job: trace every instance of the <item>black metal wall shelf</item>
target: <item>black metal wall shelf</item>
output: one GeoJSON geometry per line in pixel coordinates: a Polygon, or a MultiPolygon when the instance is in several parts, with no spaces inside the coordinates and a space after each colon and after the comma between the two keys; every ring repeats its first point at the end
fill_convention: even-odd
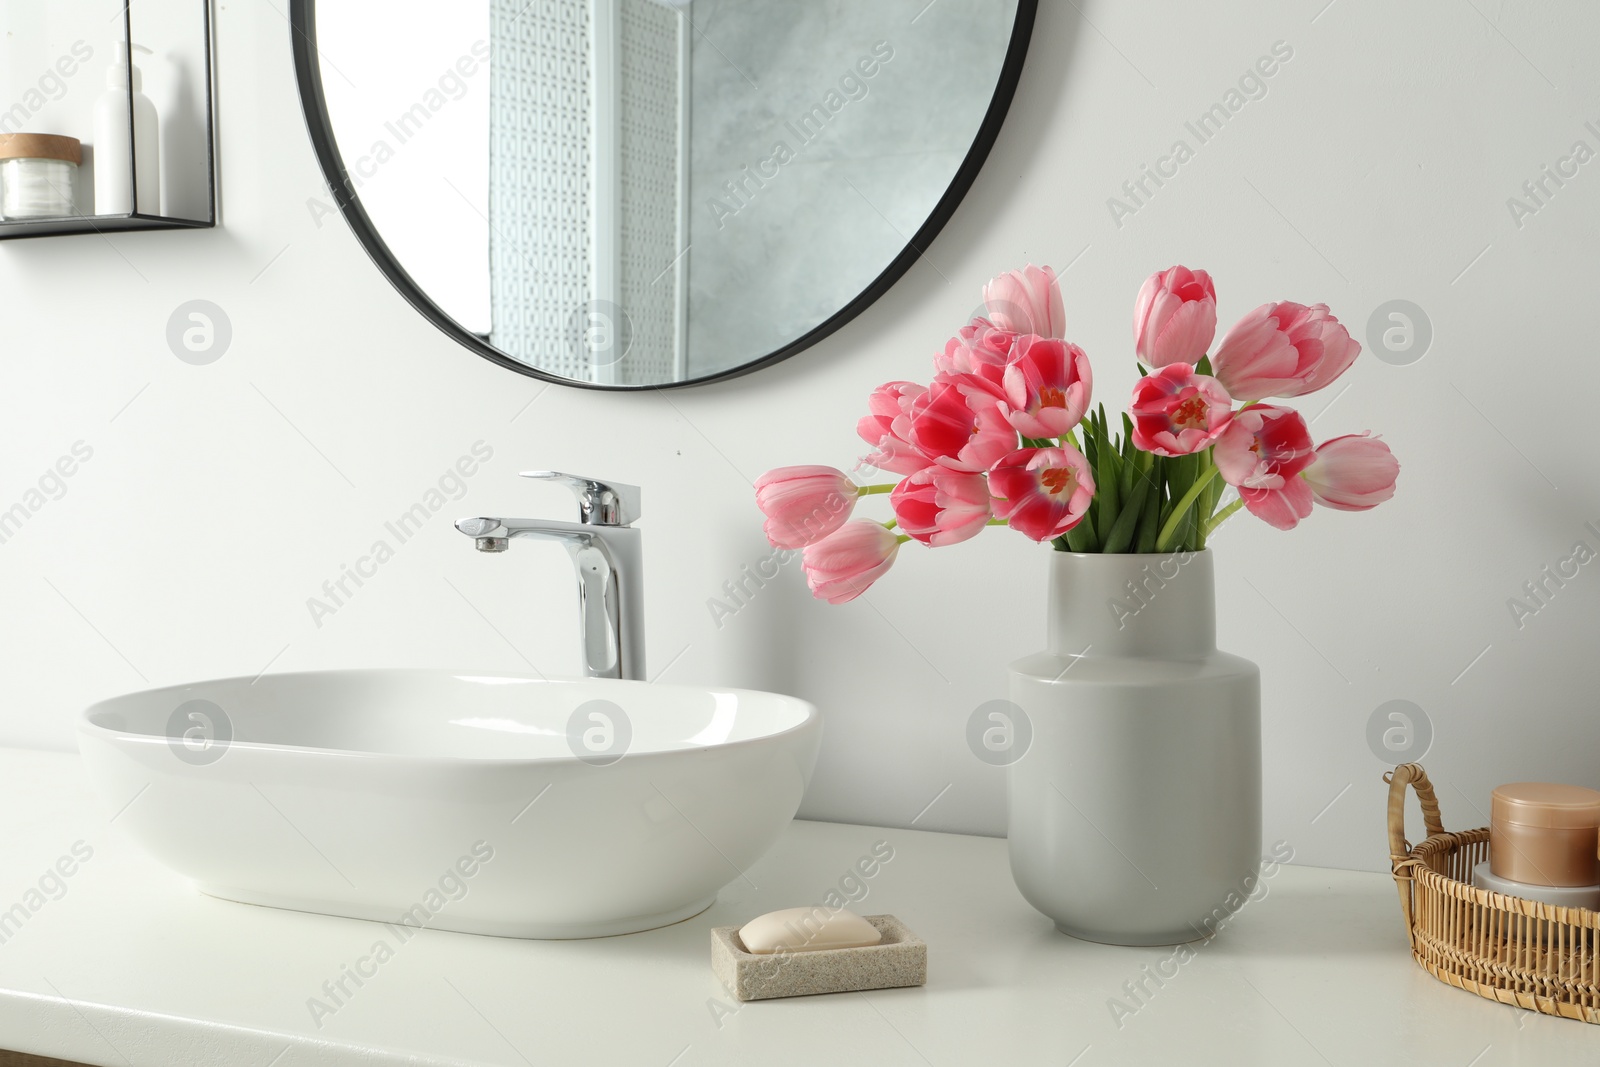
{"type": "Polygon", "coordinates": [[[133,214],[104,216],[76,216],[11,220],[0,220],[0,240],[79,234],[100,234],[131,231],[210,228],[215,225],[214,219],[192,220],[159,216],[133,214]]]}
{"type": "MultiPolygon", "coordinates": [[[[36,105],[25,95],[10,111],[0,111],[0,133],[44,133],[78,138],[90,152],[77,176],[76,212],[70,215],[0,219],[0,240],[140,231],[210,228],[217,223],[214,80],[211,0],[97,0],[81,5],[40,5],[34,0],[0,0],[0,31],[12,57],[20,53],[38,54],[41,77],[64,89],[39,96],[36,105]],[[139,152],[154,151],[160,155],[165,180],[159,194],[161,214],[146,210],[93,214],[93,101],[105,88],[107,70],[118,65],[122,40],[150,49],[151,55],[134,56],[123,83],[129,94],[129,127],[134,129],[133,64],[141,67],[144,91],[165,106],[157,106],[159,133],[153,146],[130,137],[129,171],[138,175],[139,152]]],[[[135,189],[121,200],[145,209],[148,190],[135,189]]]]}

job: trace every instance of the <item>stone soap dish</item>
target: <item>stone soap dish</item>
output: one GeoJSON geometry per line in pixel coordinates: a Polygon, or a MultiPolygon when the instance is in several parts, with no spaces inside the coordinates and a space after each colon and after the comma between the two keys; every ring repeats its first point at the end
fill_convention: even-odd
{"type": "Polygon", "coordinates": [[[862,917],[882,934],[882,942],[872,946],[763,954],[748,953],[740,940],[737,925],[711,929],[712,968],[716,976],[739,1001],[925,985],[927,973],[927,945],[893,915],[875,915],[862,917]]]}

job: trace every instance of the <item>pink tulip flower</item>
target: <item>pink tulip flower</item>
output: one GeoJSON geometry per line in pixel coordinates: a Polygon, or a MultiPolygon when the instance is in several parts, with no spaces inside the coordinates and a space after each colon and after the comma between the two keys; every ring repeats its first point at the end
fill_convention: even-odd
{"type": "Polygon", "coordinates": [[[912,382],[896,381],[879,386],[869,397],[869,414],[858,421],[857,430],[860,437],[875,448],[874,452],[863,458],[863,462],[878,469],[906,476],[929,465],[933,461],[910,443],[910,413],[914,401],[927,391],[927,387],[912,382]]]}
{"type": "Polygon", "coordinates": [[[1058,447],[1021,449],[1011,452],[996,463],[989,473],[989,488],[994,497],[994,509],[997,516],[1006,519],[1010,526],[1036,542],[1050,541],[1076,526],[1084,517],[1095,494],[1095,485],[1087,460],[1077,449],[1062,444],[1058,447]]]}
{"type": "Polygon", "coordinates": [[[1171,363],[1139,381],[1135,387],[1129,413],[1134,426],[1132,440],[1138,449],[1162,456],[1171,457],[1192,454],[1212,445],[1227,427],[1233,416],[1231,397],[1215,378],[1194,373],[1194,367],[1187,363],[1171,363]]]}
{"type": "Polygon", "coordinates": [[[1250,401],[1271,397],[1295,397],[1326,387],[1348,369],[1360,352],[1360,346],[1323,303],[1307,306],[1287,301],[1263,305],[1241,318],[1226,334],[1212,362],[1214,373],[1233,398],[1250,401]]]}
{"type": "Polygon", "coordinates": [[[1002,381],[1007,407],[1004,413],[1011,426],[1025,437],[1042,439],[1063,437],[1076,427],[1088,409],[1092,390],[1092,373],[1088,357],[1079,346],[1057,339],[1026,335],[1017,339],[1010,364],[1005,368],[1002,381]]]}
{"type": "Polygon", "coordinates": [[[802,565],[814,597],[835,604],[846,603],[860,595],[893,565],[901,541],[880,523],[862,520],[846,523],[831,535],[806,547],[802,556],[802,565]]]}
{"type": "Polygon", "coordinates": [[[981,532],[991,516],[991,500],[987,482],[983,474],[960,472],[932,466],[907,477],[890,493],[890,501],[901,531],[916,540],[932,547],[941,547],[967,540],[981,532]]]}
{"type": "Polygon", "coordinates": [[[802,548],[831,534],[847,521],[858,498],[857,487],[844,472],[829,466],[804,465],[777,468],[761,476],[755,483],[757,505],[766,516],[764,530],[769,541],[775,548],[788,549],[802,548]]]}
{"type": "Polygon", "coordinates": [[[994,326],[1017,335],[1031,334],[1058,339],[1064,336],[1064,314],[1062,298],[1055,273],[1050,267],[1036,267],[1031,264],[1022,270],[1007,272],[989,282],[983,290],[988,319],[994,326]]]}
{"type": "Polygon", "coordinates": [[[1291,529],[1311,512],[1312,490],[1300,474],[1313,460],[1315,455],[1306,421],[1297,411],[1273,405],[1255,405],[1236,412],[1214,447],[1213,460],[1225,482],[1237,488],[1247,510],[1281,530],[1291,529]]]}
{"type": "Polygon", "coordinates": [[[983,472],[1018,444],[1016,432],[1006,420],[1002,407],[1004,395],[1000,388],[975,375],[938,375],[927,392],[914,401],[910,418],[910,442],[941,467],[973,473],[983,472]]]}
{"type": "Polygon", "coordinates": [[[1275,488],[1239,488],[1238,492],[1247,510],[1281,531],[1292,529],[1311,512],[1313,499],[1308,486],[1302,478],[1292,476],[1283,486],[1275,488]]]}
{"type": "Polygon", "coordinates": [[[999,328],[987,319],[979,317],[960,329],[955,337],[950,339],[942,352],[935,355],[933,361],[937,371],[946,374],[974,374],[996,384],[1000,382],[1017,338],[1016,334],[999,328]]]}
{"type": "Polygon", "coordinates": [[[1387,446],[1379,438],[1365,433],[1334,438],[1317,447],[1313,461],[1304,469],[1301,476],[1308,486],[1316,503],[1339,510],[1352,511],[1368,510],[1393,497],[1400,465],[1387,446]]]}
{"type": "Polygon", "coordinates": [[[1133,323],[1136,350],[1139,360],[1150,368],[1160,368],[1175,363],[1195,364],[1205,355],[1215,334],[1217,321],[1215,288],[1211,277],[1203,270],[1191,270],[1180,265],[1151,275],[1144,283],[1137,297],[1133,323]]]}

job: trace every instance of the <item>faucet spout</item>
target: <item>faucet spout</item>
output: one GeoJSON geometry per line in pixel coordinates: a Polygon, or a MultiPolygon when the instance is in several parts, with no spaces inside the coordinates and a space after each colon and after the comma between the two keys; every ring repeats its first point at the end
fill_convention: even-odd
{"type": "Polygon", "coordinates": [[[505,536],[495,536],[490,532],[500,528],[500,519],[487,517],[462,518],[455,523],[458,530],[474,539],[475,548],[481,552],[497,553],[506,551],[509,546],[509,539],[505,536]]]}

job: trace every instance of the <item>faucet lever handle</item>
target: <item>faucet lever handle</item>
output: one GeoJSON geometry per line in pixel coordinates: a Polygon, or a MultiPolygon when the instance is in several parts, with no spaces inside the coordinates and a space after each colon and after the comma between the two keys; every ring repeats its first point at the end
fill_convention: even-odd
{"type": "Polygon", "coordinates": [[[555,471],[521,471],[521,477],[555,482],[566,486],[578,499],[581,523],[588,525],[617,526],[629,526],[641,516],[641,491],[639,487],[619,482],[607,482],[555,471]]]}

